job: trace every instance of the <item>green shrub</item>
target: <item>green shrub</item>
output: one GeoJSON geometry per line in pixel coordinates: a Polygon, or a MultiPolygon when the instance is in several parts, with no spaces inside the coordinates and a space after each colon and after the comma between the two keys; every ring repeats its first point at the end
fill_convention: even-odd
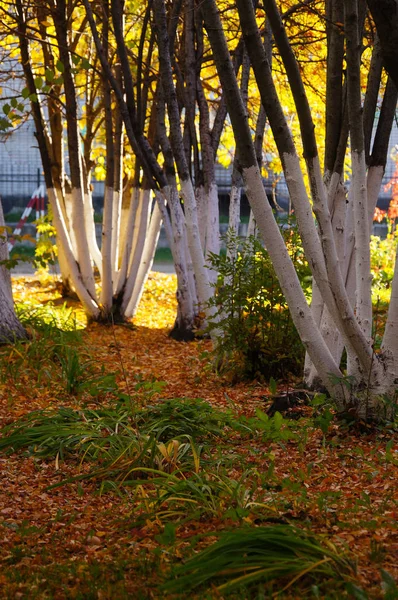
{"type": "MultiPolygon", "coordinates": [[[[229,233],[227,237],[227,252],[225,256],[211,255],[211,266],[220,273],[214,295],[210,302],[215,314],[209,325],[209,330],[216,330],[220,335],[220,340],[215,350],[215,360],[221,372],[228,372],[233,380],[261,378],[284,378],[290,373],[297,374],[301,372],[304,356],[304,349],[291,318],[290,313],[267,251],[256,238],[252,237],[242,243],[239,239],[229,233]]],[[[288,229],[284,231],[289,250],[304,286],[310,286],[311,277],[294,229],[288,229]]]]}
{"type": "Polygon", "coordinates": [[[394,233],[390,232],[385,240],[377,236],[371,236],[370,246],[371,260],[371,270],[373,279],[372,283],[373,301],[379,299],[383,302],[388,302],[390,297],[391,287],[394,271],[396,249],[397,237],[397,232],[394,233]]]}

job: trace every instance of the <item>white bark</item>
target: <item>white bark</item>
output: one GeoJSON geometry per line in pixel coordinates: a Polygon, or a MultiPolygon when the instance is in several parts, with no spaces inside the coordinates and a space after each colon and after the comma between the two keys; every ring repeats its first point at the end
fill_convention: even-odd
{"type": "Polygon", "coordinates": [[[120,191],[115,191],[113,200],[112,221],[112,237],[111,260],[113,272],[113,280],[115,281],[119,263],[119,254],[120,232],[121,208],[122,199],[122,195],[120,191]]]}
{"type": "MultiPolygon", "coordinates": [[[[348,298],[338,259],[330,215],[324,186],[321,174],[318,157],[307,161],[307,165],[313,197],[314,205],[321,234],[323,253],[326,263],[327,275],[324,270],[318,271],[319,263],[313,260],[316,244],[306,246],[306,239],[299,226],[306,255],[311,258],[310,265],[326,305],[330,313],[344,338],[344,342],[348,350],[352,350],[358,363],[358,368],[369,375],[371,368],[377,369],[374,364],[372,350],[368,339],[357,322],[350,302],[348,298]]],[[[296,156],[284,155],[286,161],[292,161],[292,167],[297,168],[296,156]]],[[[309,238],[314,243],[315,239],[309,238]]],[[[367,224],[364,225],[367,231],[367,224]]]]}
{"type": "MultiPolygon", "coordinates": [[[[340,333],[335,323],[323,301],[316,284],[313,289],[314,297],[311,306],[312,311],[315,321],[319,324],[322,335],[337,364],[340,364],[342,350],[344,346],[342,340],[340,333]]],[[[337,187],[333,185],[335,192],[335,197],[333,207],[332,226],[335,244],[337,252],[337,257],[340,271],[344,262],[346,210],[346,190],[341,182],[337,187]]],[[[309,357],[306,354],[305,369],[305,382],[309,387],[313,387],[317,377],[317,373],[313,364],[309,361],[309,357]]]]}
{"type": "MultiPolygon", "coordinates": [[[[210,267],[209,252],[218,255],[220,252],[219,209],[218,192],[217,185],[213,182],[208,189],[208,199],[207,204],[208,208],[207,215],[206,249],[206,262],[210,267]]],[[[208,268],[209,272],[208,274],[209,280],[213,286],[217,280],[217,272],[213,269],[208,268]]]]}
{"type": "Polygon", "coordinates": [[[140,191],[139,200],[139,209],[134,223],[133,238],[130,264],[128,270],[128,274],[123,292],[123,299],[121,305],[121,312],[125,315],[133,293],[139,268],[141,263],[149,223],[151,199],[151,190],[146,189],[140,191]]]}
{"type": "Polygon", "coordinates": [[[140,191],[137,210],[137,211],[134,223],[132,245],[130,261],[128,268],[128,277],[129,279],[132,272],[135,278],[140,263],[150,219],[152,202],[151,194],[151,190],[145,189],[140,191]]]}
{"type": "Polygon", "coordinates": [[[247,232],[247,238],[251,236],[257,236],[257,226],[252,209],[251,208],[250,213],[249,222],[247,232]]]}
{"type": "Polygon", "coordinates": [[[237,236],[239,232],[240,217],[240,213],[241,195],[242,190],[241,186],[232,185],[230,193],[229,218],[229,223],[228,228],[237,236]]]}
{"type": "Polygon", "coordinates": [[[78,262],[84,285],[93,299],[96,298],[95,284],[86,232],[83,196],[82,188],[72,188],[72,226],[76,240],[78,262]]]}
{"type": "Polygon", "coordinates": [[[206,247],[207,218],[208,204],[208,196],[206,195],[204,185],[200,185],[195,188],[195,193],[197,209],[200,240],[203,251],[205,251],[206,247]]]}
{"type": "Polygon", "coordinates": [[[201,308],[205,308],[206,304],[211,299],[212,291],[209,282],[208,274],[204,262],[204,256],[200,238],[196,201],[191,180],[189,179],[180,181],[182,195],[184,199],[185,216],[187,231],[187,237],[188,245],[194,269],[197,289],[198,298],[201,308]]]}
{"type": "Polygon", "coordinates": [[[330,373],[341,378],[341,373],[324,341],[315,323],[301,287],[296,272],[277,224],[274,217],[266,195],[258,167],[253,166],[243,169],[243,177],[246,187],[246,192],[258,226],[271,259],[300,337],[305,347],[309,353],[325,386],[336,395],[336,391],[331,384],[329,379],[330,373]]]}
{"type": "Polygon", "coordinates": [[[84,309],[88,315],[95,319],[99,316],[100,311],[94,295],[94,298],[87,289],[77,263],[74,256],[70,239],[65,224],[61,210],[59,201],[55,189],[51,188],[47,188],[47,194],[53,213],[54,223],[57,233],[57,241],[61,248],[67,264],[73,286],[78,296],[82,303],[84,309]]]}
{"type": "Polygon", "coordinates": [[[120,293],[126,282],[132,250],[134,225],[137,217],[140,191],[138,187],[134,187],[131,192],[130,204],[128,210],[122,205],[121,218],[121,242],[120,244],[121,260],[120,268],[117,276],[117,280],[114,292],[117,296],[120,293]]]}
{"type": "Polygon", "coordinates": [[[190,253],[188,242],[188,237],[184,229],[184,244],[187,267],[188,278],[190,294],[192,299],[193,309],[195,313],[199,313],[199,302],[196,282],[194,268],[192,259],[190,253]]]}
{"type": "Polygon", "coordinates": [[[163,192],[167,197],[170,208],[172,229],[172,244],[171,248],[177,277],[178,284],[177,288],[179,311],[177,318],[182,322],[178,324],[184,328],[188,328],[192,329],[194,318],[194,299],[192,296],[190,279],[188,270],[187,249],[184,216],[179,199],[177,190],[175,186],[172,186],[163,192]]]}
{"type": "Polygon", "coordinates": [[[118,269],[120,267],[125,246],[128,242],[128,236],[131,236],[131,231],[129,228],[131,219],[132,205],[136,206],[138,201],[139,188],[128,185],[126,185],[122,192],[120,214],[119,248],[118,269]]]}
{"type": "Polygon", "coordinates": [[[358,322],[365,336],[370,342],[372,330],[371,274],[370,271],[370,235],[368,223],[368,213],[367,196],[366,175],[365,152],[360,152],[352,151],[351,155],[352,163],[352,184],[354,193],[353,199],[355,242],[356,284],[356,314],[358,322]]]}
{"type": "Polygon", "coordinates": [[[99,249],[96,237],[95,225],[94,218],[94,211],[92,201],[92,196],[90,192],[86,192],[84,195],[84,219],[86,231],[88,245],[91,257],[99,271],[99,272],[102,277],[102,260],[101,253],[99,249]]]}
{"type": "MultiPolygon", "coordinates": [[[[76,234],[72,225],[73,221],[73,203],[72,192],[66,191],[63,197],[66,217],[65,221],[64,221],[67,229],[70,240],[71,248],[76,261],[78,256],[77,249],[76,234]]],[[[59,201],[59,206],[62,206],[61,194],[62,194],[61,190],[56,190],[59,201]]]]}
{"type": "Polygon", "coordinates": [[[215,254],[219,254],[220,250],[219,216],[219,210],[218,189],[216,184],[212,183],[209,188],[208,197],[207,225],[206,242],[206,253],[211,252],[215,254]]]}
{"type": "Polygon", "coordinates": [[[112,254],[113,227],[113,211],[114,191],[112,187],[105,186],[104,199],[104,206],[102,230],[102,239],[101,250],[102,258],[101,281],[102,285],[100,302],[106,315],[112,309],[113,288],[113,280],[114,266],[112,254]]]}
{"type": "MultiPolygon", "coordinates": [[[[11,342],[17,339],[25,339],[27,335],[23,327],[15,314],[14,305],[12,294],[10,270],[3,264],[0,267],[0,343],[11,342]]],[[[7,234],[2,206],[0,201],[0,261],[8,260],[9,256],[7,234]]]]}
{"type": "MultiPolygon", "coordinates": [[[[153,211],[145,240],[145,244],[137,274],[133,291],[124,313],[127,318],[133,317],[135,314],[144,289],[145,283],[152,266],[155,253],[159,236],[162,219],[162,215],[157,202],[155,202],[153,211]]],[[[123,308],[124,299],[121,307],[123,308]]]]}

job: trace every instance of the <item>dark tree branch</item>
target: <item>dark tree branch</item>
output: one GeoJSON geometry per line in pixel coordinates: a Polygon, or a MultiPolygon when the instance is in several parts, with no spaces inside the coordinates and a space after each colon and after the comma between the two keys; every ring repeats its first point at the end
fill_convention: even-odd
{"type": "Polygon", "coordinates": [[[366,0],[375,23],[381,46],[384,64],[385,67],[398,89],[398,0],[366,0]]]}

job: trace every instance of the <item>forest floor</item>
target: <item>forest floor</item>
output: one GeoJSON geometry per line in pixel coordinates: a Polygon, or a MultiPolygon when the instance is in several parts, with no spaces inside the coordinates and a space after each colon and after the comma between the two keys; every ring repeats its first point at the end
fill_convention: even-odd
{"type": "MultiPolygon", "coordinates": [[[[247,431],[228,429],[203,434],[195,446],[189,437],[156,442],[156,470],[142,468],[136,482],[131,484],[133,468],[117,478],[112,470],[123,460],[119,457],[109,466],[104,457],[86,455],[78,450],[40,457],[34,444],[26,451],[0,453],[0,598],[20,599],[45,598],[117,599],[130,598],[185,598],[193,592],[170,593],[160,586],[168,577],[171,569],[214,541],[220,531],[288,524],[308,532],[327,546],[351,559],[356,566],[343,585],[332,578],[325,582],[310,581],[305,574],[272,587],[245,587],[231,596],[216,588],[216,579],[206,591],[199,586],[197,598],[398,598],[398,505],[398,455],[397,434],[392,430],[353,429],[315,413],[310,406],[300,407],[292,420],[289,415],[273,420],[263,416],[271,402],[268,386],[259,382],[233,384],[214,373],[208,358],[211,343],[205,339],[189,343],[176,342],[168,336],[175,314],[175,276],[162,274],[151,274],[134,326],[92,324],[82,330],[80,364],[67,372],[62,361],[47,363],[25,349],[32,341],[15,349],[3,348],[0,355],[0,442],[5,438],[1,430],[35,410],[56,410],[61,406],[77,410],[95,410],[117,398],[148,411],[169,399],[200,398],[216,409],[249,426],[247,431]],[[114,372],[119,389],[89,396],[82,382],[86,375],[93,379],[114,372]],[[164,491],[178,480],[169,479],[173,472],[179,480],[196,481],[189,494],[180,492],[173,498],[164,491]],[[107,477],[88,477],[97,459],[97,467],[108,465],[107,477]],[[82,475],[80,479],[56,486],[63,481],[82,475]],[[113,485],[104,485],[104,481],[113,478],[113,485]]],[[[52,307],[64,304],[51,280],[38,282],[35,278],[14,280],[15,298],[20,303],[36,302],[52,307]]],[[[71,304],[78,323],[85,321],[77,304],[71,304]]]]}

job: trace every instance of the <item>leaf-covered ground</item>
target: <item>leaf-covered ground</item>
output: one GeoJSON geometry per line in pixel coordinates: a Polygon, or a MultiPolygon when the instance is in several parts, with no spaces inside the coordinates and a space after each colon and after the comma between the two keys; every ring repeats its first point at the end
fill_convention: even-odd
{"type": "MultiPolygon", "coordinates": [[[[358,563],[350,591],[303,591],[294,584],[285,592],[285,598],[321,597],[398,598],[392,579],[398,580],[398,458],[396,434],[392,431],[351,431],[341,424],[314,422],[311,408],[303,407],[299,420],[284,419],[280,430],[260,429],[257,435],[244,435],[237,431],[209,442],[195,466],[196,474],[217,473],[228,482],[223,493],[206,497],[206,511],[196,498],[197,512],[180,506],[174,517],[153,510],[154,486],[150,483],[128,488],[101,488],[98,480],[84,479],[50,489],[64,479],[89,472],[90,465],[83,456],[40,458],[31,451],[0,455],[0,598],[168,598],[166,591],[158,589],[172,566],[180,563],[216,538],[200,535],[237,527],[291,523],[319,535],[358,563]]],[[[207,355],[211,345],[206,339],[191,344],[176,342],[168,337],[175,311],[175,277],[157,274],[150,277],[133,327],[91,325],[82,332],[87,369],[116,374],[120,394],[135,401],[150,405],[174,398],[200,398],[238,418],[255,417],[257,408],[264,412],[269,405],[269,391],[265,385],[241,383],[233,386],[213,373],[207,355]],[[149,382],[147,393],[143,382],[149,382]]],[[[43,409],[97,407],[105,400],[82,393],[66,394],[59,381],[47,376],[45,363],[38,371],[10,349],[2,349],[0,371],[0,427],[6,426],[33,410],[43,409]]],[[[46,285],[20,279],[13,282],[17,301],[63,304],[51,280],[46,285]]],[[[172,450],[164,444],[162,467],[166,475],[173,469],[172,450]]],[[[216,598],[225,597],[214,588],[199,597],[216,598]]],[[[236,597],[271,597],[256,591],[254,596],[241,592],[236,597]]],[[[85,321],[76,304],[77,320],[85,321]]]]}

